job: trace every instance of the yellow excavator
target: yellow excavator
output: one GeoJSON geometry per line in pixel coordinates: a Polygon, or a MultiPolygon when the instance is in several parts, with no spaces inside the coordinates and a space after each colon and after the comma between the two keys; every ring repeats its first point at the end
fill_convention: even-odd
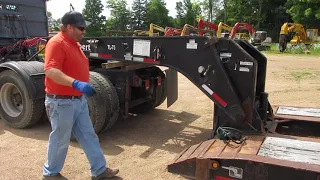
{"type": "Polygon", "coordinates": [[[141,30],[135,30],[134,32],[134,36],[160,36],[160,33],[159,32],[155,33],[154,30],[157,30],[163,33],[167,32],[166,31],[165,29],[155,24],[151,23],[149,26],[149,31],[141,30]]]}
{"type": "Polygon", "coordinates": [[[161,32],[164,34],[166,33],[166,30],[163,28],[155,24],[151,23],[150,25],[149,32],[149,36],[160,36],[160,33],[158,32],[159,33],[154,33],[154,30],[157,30],[161,32]]]}
{"type": "Polygon", "coordinates": [[[193,26],[188,24],[185,24],[182,30],[181,35],[182,36],[189,36],[190,35],[192,30],[197,29],[193,26]]]}
{"type": "Polygon", "coordinates": [[[318,29],[309,29],[305,30],[304,26],[302,24],[296,23],[289,23],[287,22],[283,24],[280,31],[279,42],[279,50],[280,52],[284,52],[287,47],[287,43],[290,42],[291,45],[297,45],[301,43],[303,43],[309,48],[311,44],[312,44],[316,41],[318,34],[318,29]]]}
{"type": "Polygon", "coordinates": [[[139,30],[135,30],[134,32],[134,36],[138,35],[139,36],[149,36],[149,31],[139,30]]]}
{"type": "Polygon", "coordinates": [[[222,34],[223,37],[229,37],[229,33],[225,33],[223,34],[221,33],[223,29],[224,30],[228,30],[226,31],[231,32],[233,27],[230,26],[222,22],[220,22],[218,26],[217,35],[218,38],[220,38],[222,34]]]}

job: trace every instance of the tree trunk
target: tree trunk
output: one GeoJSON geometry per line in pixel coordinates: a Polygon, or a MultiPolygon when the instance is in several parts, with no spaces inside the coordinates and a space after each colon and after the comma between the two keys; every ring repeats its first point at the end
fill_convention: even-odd
{"type": "Polygon", "coordinates": [[[223,0],[224,6],[224,23],[227,23],[227,0],[223,0]]]}
{"type": "Polygon", "coordinates": [[[261,14],[262,8],[263,0],[259,0],[259,6],[258,15],[258,19],[257,28],[259,29],[260,28],[261,14]]]}

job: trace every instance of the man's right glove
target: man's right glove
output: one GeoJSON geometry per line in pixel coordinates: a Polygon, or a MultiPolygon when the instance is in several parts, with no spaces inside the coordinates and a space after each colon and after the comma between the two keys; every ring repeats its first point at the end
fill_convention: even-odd
{"type": "Polygon", "coordinates": [[[74,80],[72,84],[72,88],[73,86],[74,88],[88,96],[91,96],[95,94],[95,90],[94,89],[89,83],[80,81],[78,80],[74,80]]]}

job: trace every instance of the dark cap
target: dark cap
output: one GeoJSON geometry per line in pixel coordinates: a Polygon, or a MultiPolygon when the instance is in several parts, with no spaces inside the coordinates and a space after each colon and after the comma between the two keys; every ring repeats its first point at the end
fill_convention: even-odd
{"type": "Polygon", "coordinates": [[[61,20],[63,25],[67,25],[68,24],[73,25],[79,27],[83,27],[85,28],[90,25],[90,22],[86,21],[85,20],[81,13],[75,11],[72,11],[65,13],[61,20]]]}

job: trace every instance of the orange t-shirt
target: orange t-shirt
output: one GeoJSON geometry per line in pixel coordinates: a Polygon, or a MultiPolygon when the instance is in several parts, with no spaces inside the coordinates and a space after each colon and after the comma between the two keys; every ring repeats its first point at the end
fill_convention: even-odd
{"type": "MultiPolygon", "coordinates": [[[[59,33],[50,39],[46,45],[45,52],[45,60],[44,69],[45,71],[51,68],[56,68],[60,70],[67,75],[77,80],[85,82],[89,82],[89,61],[81,49],[79,43],[73,40],[63,32],[59,32],[59,33]]],[[[72,87],[61,85],[56,83],[52,80],[45,76],[45,92],[49,94],[62,95],[79,96],[83,94],[72,87]]]]}

